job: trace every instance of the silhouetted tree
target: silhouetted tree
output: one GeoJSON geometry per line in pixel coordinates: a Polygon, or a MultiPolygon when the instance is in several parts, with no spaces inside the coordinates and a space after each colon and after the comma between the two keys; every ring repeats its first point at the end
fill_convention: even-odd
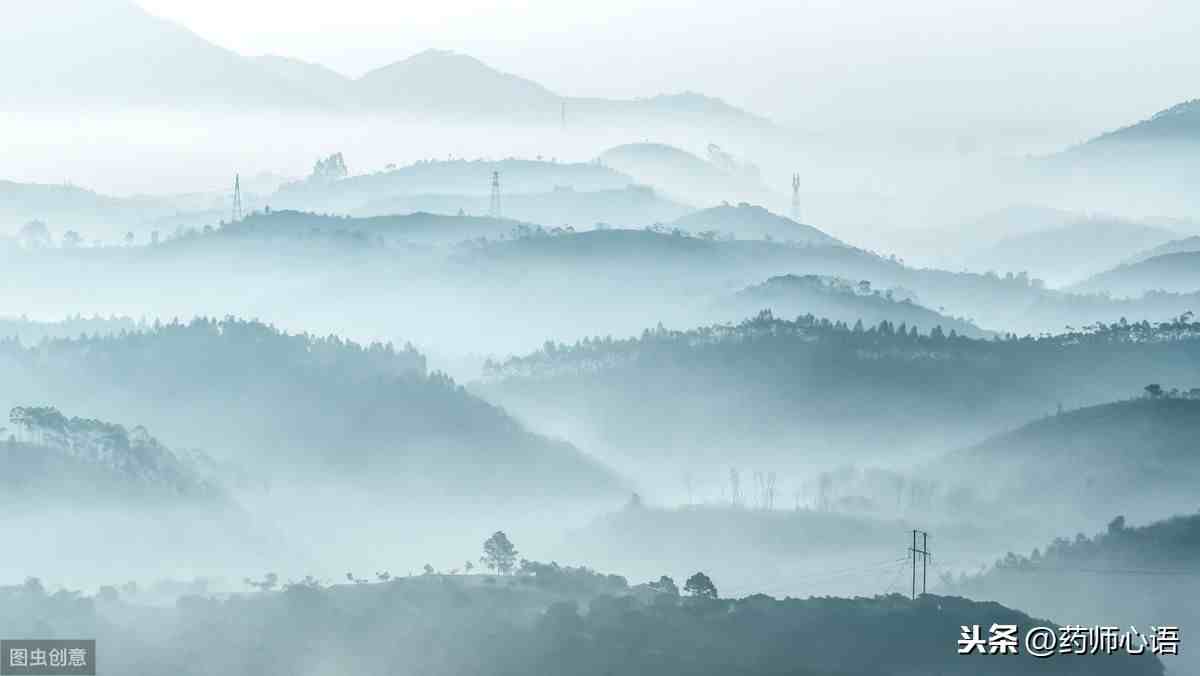
{"type": "Polygon", "coordinates": [[[483,543],[484,555],[481,560],[489,569],[504,575],[510,574],[517,559],[518,551],[503,531],[497,531],[483,543]]]}
{"type": "Polygon", "coordinates": [[[671,577],[664,575],[657,580],[648,584],[650,588],[658,593],[676,597],[680,595],[679,588],[671,577]]]}
{"type": "Polygon", "coordinates": [[[718,591],[711,579],[702,572],[697,572],[687,579],[683,590],[694,598],[715,599],[718,597],[718,591]]]}
{"type": "Polygon", "coordinates": [[[278,584],[278,574],[269,571],[262,580],[254,580],[250,578],[245,578],[243,582],[247,585],[264,592],[270,591],[276,588],[278,584]]]}

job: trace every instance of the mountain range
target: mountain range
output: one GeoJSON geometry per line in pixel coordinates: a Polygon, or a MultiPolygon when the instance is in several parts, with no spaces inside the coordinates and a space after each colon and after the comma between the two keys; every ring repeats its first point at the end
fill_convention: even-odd
{"type": "Polygon", "coordinates": [[[290,335],[260,323],[227,319],[220,322],[198,319],[186,324],[157,324],[149,330],[110,336],[47,341],[28,349],[13,341],[0,341],[0,376],[6,384],[0,399],[17,401],[57,401],[112,417],[113,412],[133,412],[170,438],[194,440],[254,470],[270,467],[299,475],[316,471],[327,481],[338,475],[372,482],[385,475],[423,491],[437,485],[439,473],[447,483],[436,491],[458,490],[520,495],[516,486],[535,481],[544,472],[574,484],[573,494],[617,489],[615,476],[569,444],[534,435],[502,411],[470,395],[443,374],[426,370],[426,359],[410,346],[400,349],[377,343],[366,347],[334,337],[319,340],[308,335],[290,335]],[[237,392],[238,405],[230,408],[220,403],[227,392],[237,392]],[[207,354],[201,362],[187,356],[207,354]]]}
{"type": "Polygon", "coordinates": [[[439,119],[503,115],[509,121],[559,125],[565,108],[573,124],[599,124],[623,119],[631,121],[648,116],[679,116],[679,121],[703,118],[716,123],[768,127],[767,121],[714,98],[689,92],[630,100],[564,97],[531,80],[499,71],[470,56],[443,50],[429,50],[374,70],[355,80],[323,66],[281,56],[248,57],[213,44],[179,24],[151,15],[132,2],[121,0],[49,0],[10,11],[4,44],[0,48],[0,69],[7,99],[28,107],[86,103],[93,106],[143,105],[173,109],[254,109],[297,112],[375,112],[418,116],[437,115],[439,119]]]}
{"type": "Polygon", "coordinates": [[[1197,151],[1200,147],[1200,98],[1171,106],[1142,121],[1102,134],[1083,143],[1066,149],[1032,165],[1036,170],[1034,177],[1040,182],[1053,182],[1059,200],[1088,204],[1089,208],[1128,213],[1195,214],[1198,204],[1195,187],[1197,173],[1200,169],[1197,151]]]}
{"type": "Polygon", "coordinates": [[[1167,228],[1106,217],[1077,218],[1067,223],[1009,237],[970,256],[967,261],[968,268],[976,270],[1025,271],[1056,286],[1078,281],[1116,265],[1128,258],[1131,252],[1155,247],[1178,237],[1178,233],[1167,228]]]}

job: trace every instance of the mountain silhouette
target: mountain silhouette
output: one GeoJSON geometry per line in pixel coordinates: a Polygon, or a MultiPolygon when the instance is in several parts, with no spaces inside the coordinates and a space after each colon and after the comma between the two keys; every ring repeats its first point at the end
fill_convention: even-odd
{"type": "Polygon", "coordinates": [[[0,46],[0,71],[9,105],[13,102],[34,106],[84,102],[114,105],[147,104],[186,107],[229,107],[256,106],[320,108],[330,105],[311,91],[272,74],[237,53],[212,44],[182,26],[151,15],[132,3],[115,0],[51,0],[17,7],[6,7],[6,38],[0,46]]]}
{"type": "Polygon", "coordinates": [[[502,116],[506,122],[558,124],[564,103],[577,124],[599,125],[614,121],[635,122],[650,116],[674,116],[694,121],[701,117],[724,126],[732,122],[760,127],[768,122],[706,95],[688,92],[630,100],[564,97],[533,81],[499,71],[471,56],[444,50],[428,50],[374,70],[359,79],[350,79],[320,65],[280,56],[250,58],[207,41],[185,27],[153,15],[125,0],[49,0],[6,10],[6,39],[0,46],[0,74],[8,100],[33,108],[84,102],[109,106],[147,105],[188,110],[215,108],[305,112],[380,112],[462,118],[502,116]]]}
{"type": "Polygon", "coordinates": [[[428,50],[396,63],[371,71],[357,82],[359,93],[368,104],[376,107],[429,112],[447,110],[470,112],[485,108],[490,111],[522,113],[538,110],[556,113],[561,97],[532,81],[494,70],[472,56],[439,50],[428,50]]]}
{"type": "Polygon", "coordinates": [[[1167,253],[1129,264],[1123,264],[1095,275],[1073,287],[1073,291],[1089,293],[1108,293],[1119,296],[1136,297],[1150,291],[1163,291],[1186,293],[1200,290],[1200,252],[1185,250],[1174,253],[1167,253]]]}
{"type": "Polygon", "coordinates": [[[1089,141],[1085,146],[1095,147],[1112,144],[1116,142],[1125,143],[1183,142],[1196,143],[1200,142],[1200,99],[1193,99],[1160,111],[1147,119],[1103,134],[1089,141]]]}

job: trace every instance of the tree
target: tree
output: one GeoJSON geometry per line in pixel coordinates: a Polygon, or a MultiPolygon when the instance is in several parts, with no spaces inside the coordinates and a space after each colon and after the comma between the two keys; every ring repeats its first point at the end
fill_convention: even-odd
{"type": "Polygon", "coordinates": [[[1156,399],[1163,396],[1163,390],[1160,384],[1149,384],[1144,389],[1148,397],[1152,399],[1156,399]]]}
{"type": "Polygon", "coordinates": [[[709,577],[702,572],[697,572],[687,579],[684,587],[684,591],[694,598],[710,599],[714,600],[718,597],[718,593],[717,589],[709,577]]]}
{"type": "Polygon", "coordinates": [[[1125,530],[1126,522],[1124,515],[1115,517],[1112,521],[1110,521],[1107,527],[1107,532],[1111,535],[1119,533],[1125,530]]]}
{"type": "Polygon", "coordinates": [[[474,564],[468,559],[464,564],[464,570],[465,574],[470,575],[474,568],[474,564]]]}
{"type": "Polygon", "coordinates": [[[62,246],[65,248],[77,248],[82,245],[83,240],[82,236],[77,232],[73,230],[68,230],[63,234],[62,241],[62,246]]]}
{"type": "Polygon", "coordinates": [[[245,578],[244,582],[249,586],[253,587],[263,592],[267,592],[277,587],[278,583],[278,575],[272,572],[268,572],[261,581],[257,581],[250,578],[245,578]]]}
{"type": "Polygon", "coordinates": [[[517,558],[518,552],[514,546],[503,531],[497,531],[483,543],[484,555],[481,560],[489,569],[506,576],[512,571],[517,558]]]}
{"type": "Polygon", "coordinates": [[[342,179],[348,175],[348,171],[342,153],[336,153],[326,158],[318,160],[315,164],[310,180],[330,182],[342,179]]]}
{"type": "Polygon", "coordinates": [[[664,575],[657,580],[648,584],[649,588],[658,593],[677,598],[680,594],[678,587],[671,577],[664,575]]]}
{"type": "Polygon", "coordinates": [[[47,225],[43,221],[35,220],[29,222],[22,226],[18,233],[18,239],[22,245],[28,248],[44,248],[50,246],[52,242],[51,234],[47,225]]]}

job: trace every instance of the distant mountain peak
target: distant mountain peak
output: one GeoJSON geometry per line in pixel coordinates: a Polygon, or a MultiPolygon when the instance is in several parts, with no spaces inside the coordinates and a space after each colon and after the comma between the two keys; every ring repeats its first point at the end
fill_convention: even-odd
{"type": "Polygon", "coordinates": [[[468,54],[446,49],[430,48],[417,53],[398,63],[421,64],[430,64],[455,63],[483,68],[490,70],[494,70],[479,59],[468,54]]]}
{"type": "Polygon", "coordinates": [[[1083,149],[1099,145],[1104,145],[1116,142],[1138,142],[1173,141],[1200,142],[1200,99],[1191,99],[1160,111],[1145,120],[1102,134],[1077,147],[1083,149]]]}
{"type": "Polygon", "coordinates": [[[472,56],[452,51],[430,49],[418,53],[405,59],[369,72],[356,82],[361,93],[368,103],[378,106],[397,106],[417,110],[446,109],[476,112],[482,107],[505,111],[524,111],[532,109],[550,109],[561,97],[536,82],[497,70],[472,56]]]}
{"type": "Polygon", "coordinates": [[[746,236],[761,237],[767,236],[777,239],[829,246],[846,246],[841,241],[816,228],[774,213],[761,206],[740,201],[737,205],[726,203],[692,213],[677,220],[674,225],[693,231],[713,230],[746,236]]]}

